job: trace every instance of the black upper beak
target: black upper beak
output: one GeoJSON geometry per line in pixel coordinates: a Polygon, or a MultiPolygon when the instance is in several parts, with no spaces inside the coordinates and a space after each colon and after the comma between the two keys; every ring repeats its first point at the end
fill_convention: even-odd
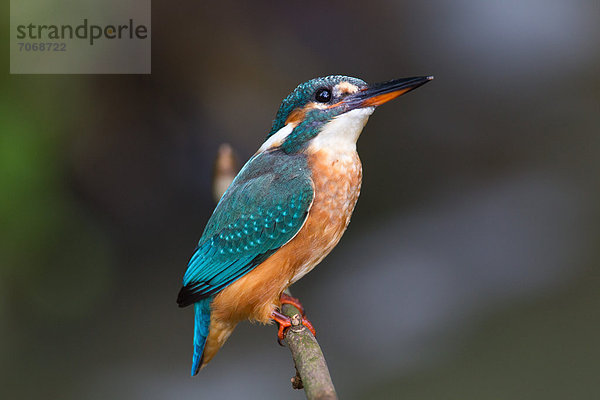
{"type": "Polygon", "coordinates": [[[419,77],[403,78],[381,83],[370,85],[363,89],[345,98],[342,102],[353,109],[356,108],[373,107],[378,106],[421,86],[430,81],[433,80],[433,76],[427,76],[423,77],[419,77]]]}

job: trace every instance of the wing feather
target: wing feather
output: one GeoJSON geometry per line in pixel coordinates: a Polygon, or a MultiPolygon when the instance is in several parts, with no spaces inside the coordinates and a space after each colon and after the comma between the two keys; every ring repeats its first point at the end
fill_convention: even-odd
{"type": "Polygon", "coordinates": [[[305,157],[301,155],[287,155],[277,151],[257,154],[245,165],[226,192],[213,213],[189,263],[177,301],[179,305],[183,307],[215,294],[249,272],[295,236],[305,222],[314,197],[314,189],[305,157]]]}

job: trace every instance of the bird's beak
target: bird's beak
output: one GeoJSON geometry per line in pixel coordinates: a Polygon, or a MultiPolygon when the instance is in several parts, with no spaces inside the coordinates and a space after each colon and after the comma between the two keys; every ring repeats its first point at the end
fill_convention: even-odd
{"type": "Polygon", "coordinates": [[[385,103],[421,86],[430,81],[433,80],[433,76],[428,76],[424,77],[415,77],[398,79],[386,82],[373,84],[346,97],[340,103],[344,104],[350,109],[370,107],[375,107],[385,103]]]}

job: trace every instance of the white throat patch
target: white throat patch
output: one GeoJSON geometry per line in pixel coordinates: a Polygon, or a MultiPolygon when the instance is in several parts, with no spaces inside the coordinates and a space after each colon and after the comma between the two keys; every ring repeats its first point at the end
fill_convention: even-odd
{"type": "Polygon", "coordinates": [[[326,124],[318,135],[312,139],[309,145],[309,151],[317,151],[321,149],[325,149],[337,152],[356,151],[356,143],[369,117],[374,111],[375,107],[366,107],[352,110],[343,114],[339,115],[326,124]]]}

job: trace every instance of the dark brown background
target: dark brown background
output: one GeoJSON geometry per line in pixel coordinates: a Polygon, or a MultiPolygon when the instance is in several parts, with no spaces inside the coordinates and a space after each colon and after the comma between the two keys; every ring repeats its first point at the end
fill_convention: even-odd
{"type": "MultiPolygon", "coordinates": [[[[300,82],[327,74],[348,74],[372,82],[413,75],[435,74],[435,81],[383,107],[373,115],[358,145],[365,169],[362,194],[348,232],[330,257],[294,287],[317,330],[341,398],[470,399],[557,399],[598,397],[600,316],[598,202],[600,99],[600,13],[597,1],[444,1],[416,2],[375,0],[368,2],[152,2],[152,74],[148,76],[8,76],[8,40],[2,41],[5,64],[0,99],[0,383],[10,399],[227,399],[304,398],[288,384],[294,370],[287,350],[276,345],[274,329],[242,324],[208,368],[190,379],[193,311],[178,309],[174,301],[188,260],[213,207],[210,191],[211,166],[219,143],[230,142],[244,161],[260,146],[281,100],[300,82]]],[[[2,30],[8,38],[7,18],[2,30]]]]}

